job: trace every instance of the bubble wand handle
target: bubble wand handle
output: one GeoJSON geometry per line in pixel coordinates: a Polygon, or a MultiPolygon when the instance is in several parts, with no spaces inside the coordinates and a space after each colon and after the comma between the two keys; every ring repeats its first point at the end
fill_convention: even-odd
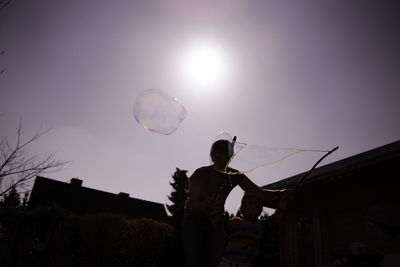
{"type": "Polygon", "coordinates": [[[234,136],[232,141],[232,145],[234,145],[236,142],[237,136],[234,136]]]}
{"type": "MultiPolygon", "coordinates": [[[[288,198],[289,196],[288,201],[289,199],[291,200],[294,198],[296,190],[299,188],[305,179],[305,178],[309,176],[312,172],[322,160],[335,151],[339,148],[337,145],[336,147],[329,151],[317,161],[314,165],[309,171],[305,173],[296,185],[290,192],[289,190],[288,198]]],[[[285,214],[286,206],[287,205],[286,203],[285,207],[279,207],[279,204],[278,207],[275,213],[278,214],[282,214],[279,216],[283,216],[281,215],[285,214]]]]}
{"type": "Polygon", "coordinates": [[[301,185],[305,179],[307,177],[308,177],[321,161],[327,157],[327,156],[331,154],[339,148],[337,145],[336,147],[329,151],[317,161],[311,169],[302,176],[302,177],[293,189],[294,190],[290,193],[294,194],[295,192],[301,185]]]}

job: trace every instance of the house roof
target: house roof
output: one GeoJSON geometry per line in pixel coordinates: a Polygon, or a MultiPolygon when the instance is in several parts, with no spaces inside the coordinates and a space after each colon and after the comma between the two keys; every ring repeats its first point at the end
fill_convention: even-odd
{"type": "Polygon", "coordinates": [[[128,193],[123,193],[115,194],[82,186],[82,180],[75,178],[71,179],[71,183],[67,183],[43,177],[37,176],[35,181],[29,201],[28,207],[33,208],[40,206],[55,204],[72,211],[80,213],[87,213],[106,212],[115,213],[134,218],[145,217],[163,219],[167,218],[167,214],[163,204],[130,197],[128,193]]]}
{"type": "MultiPolygon", "coordinates": [[[[397,141],[362,153],[326,165],[315,169],[303,182],[304,185],[332,177],[339,177],[346,173],[349,173],[353,171],[362,169],[373,165],[382,163],[396,158],[400,158],[400,141],[397,141]]],[[[293,188],[307,172],[304,172],[288,178],[263,186],[262,188],[271,189],[293,188]]]]}

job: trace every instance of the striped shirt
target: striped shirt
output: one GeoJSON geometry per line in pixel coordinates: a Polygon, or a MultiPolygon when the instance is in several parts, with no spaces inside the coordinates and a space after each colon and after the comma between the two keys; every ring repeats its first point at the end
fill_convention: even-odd
{"type": "Polygon", "coordinates": [[[259,255],[260,245],[260,241],[264,227],[264,221],[259,219],[253,220],[245,220],[239,217],[235,217],[230,219],[227,226],[228,232],[228,242],[224,254],[224,258],[236,261],[249,263],[256,257],[259,255]]]}

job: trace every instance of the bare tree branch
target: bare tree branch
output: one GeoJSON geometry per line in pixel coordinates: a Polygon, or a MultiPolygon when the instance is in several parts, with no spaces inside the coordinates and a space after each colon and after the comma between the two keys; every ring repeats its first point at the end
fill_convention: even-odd
{"type": "Polygon", "coordinates": [[[45,173],[55,172],[68,162],[66,161],[59,161],[55,160],[55,154],[51,153],[41,159],[36,155],[30,156],[25,150],[29,145],[36,141],[50,130],[44,130],[40,128],[28,139],[24,139],[22,128],[22,119],[21,119],[18,126],[16,140],[14,145],[11,145],[7,138],[3,138],[0,143],[0,197],[2,197],[9,192],[12,188],[23,189],[24,191],[28,191],[27,189],[37,175],[45,173]]]}
{"type": "Polygon", "coordinates": [[[11,3],[11,0],[0,0],[0,10],[2,10],[3,9],[11,3]]]}

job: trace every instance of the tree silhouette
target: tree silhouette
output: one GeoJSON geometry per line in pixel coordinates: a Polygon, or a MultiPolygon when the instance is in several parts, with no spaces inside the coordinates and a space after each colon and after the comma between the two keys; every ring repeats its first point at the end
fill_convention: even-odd
{"type": "Polygon", "coordinates": [[[25,138],[22,129],[22,119],[18,125],[16,141],[13,144],[5,137],[1,139],[0,144],[0,198],[5,196],[11,190],[25,191],[25,192],[30,190],[31,183],[36,176],[42,173],[47,173],[57,171],[62,166],[68,162],[65,161],[58,161],[54,159],[54,154],[52,153],[42,158],[36,155],[30,155],[26,152],[26,148],[41,137],[44,134],[49,131],[40,129],[33,134],[30,138],[25,138]]]}
{"type": "Polygon", "coordinates": [[[7,194],[6,193],[3,199],[0,203],[1,203],[2,207],[7,208],[19,208],[21,204],[21,199],[19,194],[17,190],[16,190],[14,186],[7,194]]]}
{"type": "Polygon", "coordinates": [[[173,204],[167,206],[168,211],[172,214],[172,223],[175,227],[180,228],[181,222],[183,217],[184,207],[186,200],[188,196],[188,183],[187,170],[181,170],[177,167],[175,172],[172,176],[173,180],[170,184],[172,186],[173,190],[168,198],[173,204]]]}

